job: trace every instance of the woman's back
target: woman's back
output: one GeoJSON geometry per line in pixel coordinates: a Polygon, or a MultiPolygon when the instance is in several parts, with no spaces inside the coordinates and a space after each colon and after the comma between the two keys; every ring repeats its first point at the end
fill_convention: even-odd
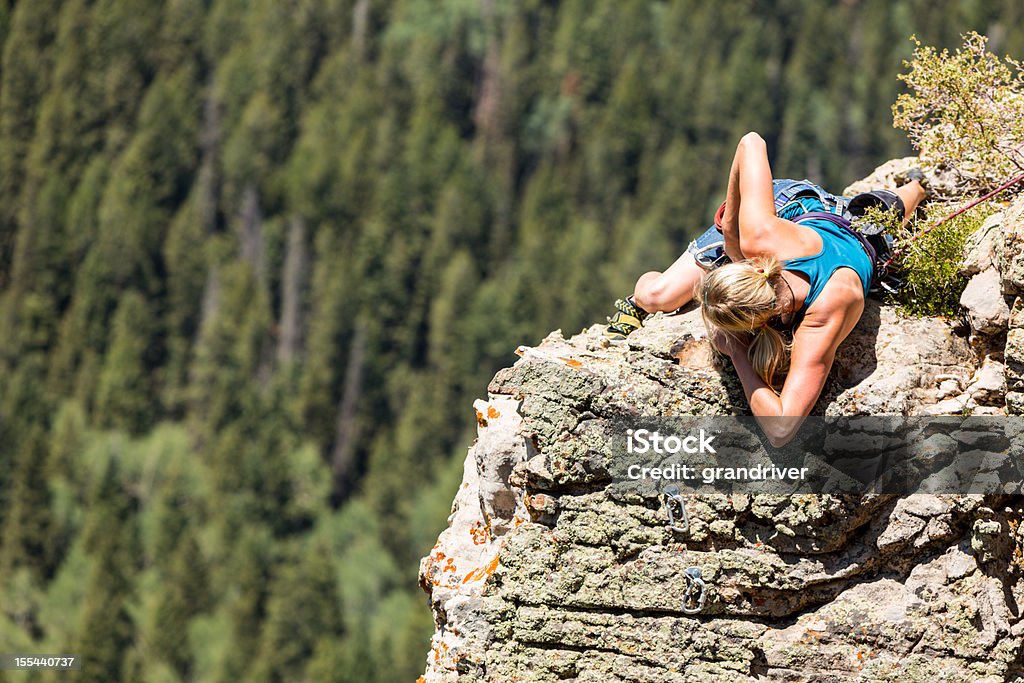
{"type": "MultiPolygon", "coordinates": [[[[801,221],[800,225],[815,232],[820,237],[822,246],[818,253],[784,260],[782,268],[807,275],[809,289],[799,313],[805,312],[821,294],[833,274],[840,268],[849,268],[856,273],[861,282],[865,299],[869,291],[873,266],[871,259],[855,235],[831,221],[822,218],[801,221]]],[[[799,206],[791,208],[787,206],[780,213],[780,218],[793,220],[806,213],[822,211],[826,208],[815,198],[801,198],[799,206]]]]}

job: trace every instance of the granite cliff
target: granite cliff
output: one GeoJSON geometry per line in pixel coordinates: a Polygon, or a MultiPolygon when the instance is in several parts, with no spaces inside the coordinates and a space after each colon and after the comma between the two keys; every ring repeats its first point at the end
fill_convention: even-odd
{"type": "MultiPolygon", "coordinates": [[[[742,391],[732,371],[715,363],[697,310],[654,316],[622,345],[606,345],[599,325],[567,339],[556,331],[535,347],[518,349],[519,361],[495,375],[485,400],[477,400],[478,437],[468,454],[448,526],[419,569],[437,627],[422,682],[779,680],[788,681],[1024,680],[1024,580],[1021,575],[1021,500],[1006,495],[693,495],[685,498],[690,530],[683,534],[668,528],[665,505],[657,495],[629,503],[610,495],[594,461],[600,424],[617,413],[727,415],[747,412],[742,391]],[[707,588],[703,607],[694,612],[687,568],[699,567],[707,588]]],[[[902,317],[896,308],[870,302],[860,325],[842,346],[816,415],[1014,415],[1024,413],[1024,197],[989,218],[968,244],[962,269],[970,276],[961,320],[902,317]]],[[[890,184],[892,174],[909,162],[899,159],[848,190],[890,184]]]]}

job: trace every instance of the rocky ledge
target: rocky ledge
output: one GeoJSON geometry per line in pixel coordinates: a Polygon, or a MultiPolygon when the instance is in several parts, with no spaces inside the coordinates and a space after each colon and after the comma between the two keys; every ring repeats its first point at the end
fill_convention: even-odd
{"type": "MultiPolygon", "coordinates": [[[[1021,503],[1019,497],[970,495],[690,495],[686,499],[690,528],[684,535],[668,528],[664,502],[656,496],[628,501],[612,496],[592,466],[595,426],[615,415],[733,415],[747,411],[736,376],[714,360],[698,311],[692,309],[675,315],[657,315],[623,344],[608,346],[596,326],[567,340],[557,331],[492,379],[487,400],[477,401],[478,439],[469,451],[448,526],[420,568],[420,583],[429,596],[436,627],[422,682],[582,681],[989,681],[1024,680],[1021,503]],[[699,567],[708,589],[702,610],[690,613],[688,567],[699,567]]],[[[1024,238],[1024,199],[987,221],[968,246],[963,268],[970,277],[963,320],[905,318],[894,308],[870,302],[862,322],[842,347],[816,415],[1021,414],[1024,410],[1024,238]]],[[[886,182],[891,164],[873,182],[886,182]]]]}

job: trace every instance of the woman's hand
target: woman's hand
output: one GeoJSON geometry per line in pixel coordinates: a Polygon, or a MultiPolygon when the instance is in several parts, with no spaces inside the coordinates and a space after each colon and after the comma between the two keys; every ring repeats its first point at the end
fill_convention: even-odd
{"type": "Polygon", "coordinates": [[[710,341],[719,352],[733,359],[736,355],[745,356],[747,353],[749,342],[737,336],[716,329],[711,336],[710,341]]]}

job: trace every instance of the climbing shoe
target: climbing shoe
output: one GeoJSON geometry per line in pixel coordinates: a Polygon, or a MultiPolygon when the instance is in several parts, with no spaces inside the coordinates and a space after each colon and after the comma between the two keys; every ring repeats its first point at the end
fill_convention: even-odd
{"type": "Polygon", "coordinates": [[[630,334],[641,327],[644,320],[649,314],[635,304],[632,295],[625,300],[620,299],[615,302],[616,313],[607,319],[609,324],[605,332],[605,337],[611,340],[623,340],[630,334]]]}

